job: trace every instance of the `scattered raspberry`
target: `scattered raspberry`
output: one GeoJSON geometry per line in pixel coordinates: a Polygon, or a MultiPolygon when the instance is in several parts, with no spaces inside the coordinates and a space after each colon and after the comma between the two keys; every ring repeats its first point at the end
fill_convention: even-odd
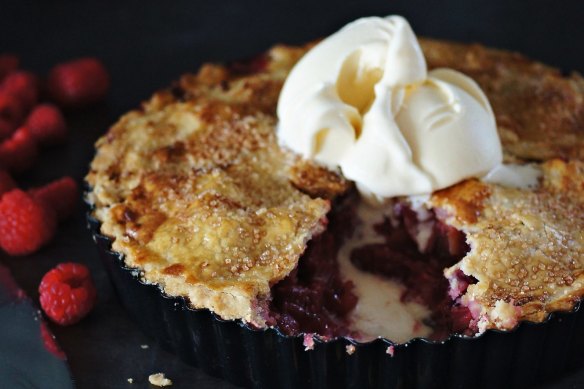
{"type": "Polygon", "coordinates": [[[38,99],[39,91],[38,79],[33,73],[25,71],[18,71],[11,73],[5,77],[0,86],[0,90],[1,90],[16,97],[23,106],[25,111],[28,112],[36,103],[38,99]]]}
{"type": "Polygon", "coordinates": [[[38,151],[36,142],[26,127],[20,127],[12,136],[12,137],[0,143],[0,167],[8,170],[12,172],[21,172],[31,167],[36,159],[38,151]]]}
{"type": "Polygon", "coordinates": [[[49,92],[53,99],[59,104],[64,107],[83,107],[98,102],[104,98],[109,88],[109,75],[103,64],[98,60],[94,58],[83,58],[56,65],[51,70],[48,77],[48,86],[49,92]]]}
{"type": "Polygon", "coordinates": [[[2,305],[9,301],[24,301],[28,299],[26,294],[17,284],[8,268],[4,266],[0,266],[0,285],[2,288],[2,305]]]}
{"type": "Polygon", "coordinates": [[[10,137],[13,133],[15,128],[13,124],[10,122],[4,119],[0,118],[0,142],[5,139],[10,137]]]}
{"type": "Polygon", "coordinates": [[[20,61],[18,56],[11,54],[5,53],[0,55],[0,82],[6,76],[10,73],[15,71],[19,66],[20,61]]]}
{"type": "Polygon", "coordinates": [[[456,305],[451,308],[451,320],[452,322],[451,327],[453,332],[459,333],[463,333],[468,330],[470,325],[473,318],[471,312],[467,307],[463,306],[456,306],[456,305]]]}
{"type": "Polygon", "coordinates": [[[6,171],[0,170],[0,198],[1,200],[3,194],[8,192],[17,187],[17,186],[13,179],[12,178],[6,171]]]}
{"type": "Polygon", "coordinates": [[[0,119],[4,120],[14,128],[21,122],[24,117],[25,113],[25,109],[23,105],[20,100],[10,93],[0,89],[0,119]]]}
{"type": "Polygon", "coordinates": [[[36,251],[51,240],[56,231],[56,218],[53,211],[45,207],[26,193],[17,188],[3,195],[0,201],[0,247],[10,255],[26,255],[36,251]]]}
{"type": "Polygon", "coordinates": [[[75,181],[70,177],[65,177],[52,182],[42,187],[32,189],[28,192],[34,199],[46,205],[54,210],[59,220],[63,220],[69,217],[74,212],[79,195],[78,187],[75,181]]]}
{"type": "Polygon", "coordinates": [[[87,267],[83,265],[75,263],[61,263],[44,275],[39,286],[40,300],[41,307],[50,319],[54,322],[61,325],[70,325],[76,323],[88,314],[92,309],[95,304],[96,298],[96,290],[87,267]]]}
{"type": "Polygon", "coordinates": [[[43,341],[45,348],[52,354],[56,357],[60,359],[65,360],[66,356],[57,343],[54,336],[47,326],[44,320],[40,319],[40,327],[41,337],[43,341]]]}
{"type": "Polygon", "coordinates": [[[45,144],[52,144],[61,142],[65,140],[67,129],[64,117],[59,109],[52,104],[40,104],[35,107],[26,120],[25,125],[29,130],[34,138],[39,142],[45,144]]]}

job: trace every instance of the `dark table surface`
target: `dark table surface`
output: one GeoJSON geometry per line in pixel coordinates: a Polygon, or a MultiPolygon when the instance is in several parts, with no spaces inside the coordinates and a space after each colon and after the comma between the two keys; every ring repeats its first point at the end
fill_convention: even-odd
{"type": "MultiPolygon", "coordinates": [[[[182,73],[196,70],[203,61],[223,61],[248,57],[263,51],[275,43],[301,43],[333,32],[347,22],[361,16],[399,14],[406,16],[418,34],[460,41],[473,42],[519,51],[565,70],[583,71],[584,5],[581,1],[420,1],[297,1],[293,2],[203,1],[110,1],[74,2],[70,1],[32,2],[4,0],[0,4],[0,52],[12,51],[21,55],[23,67],[44,75],[54,63],[81,56],[96,56],[104,61],[112,75],[112,90],[106,102],[86,110],[67,113],[70,135],[67,144],[43,151],[39,163],[29,172],[16,178],[23,187],[41,184],[64,175],[71,175],[81,183],[93,154],[93,142],[124,112],[135,107],[155,90],[167,85],[182,73]]],[[[0,253],[0,261],[11,269],[17,281],[34,301],[38,301],[37,286],[43,274],[60,261],[75,261],[85,263],[90,267],[98,288],[99,301],[91,315],[77,325],[66,327],[51,326],[67,355],[76,386],[80,388],[104,388],[149,387],[147,378],[149,374],[161,371],[174,380],[174,387],[212,388],[231,388],[229,383],[209,376],[162,350],[139,330],[120,305],[101,265],[85,224],[84,210],[81,205],[75,216],[62,225],[56,239],[47,247],[28,257],[12,258],[0,253]],[[128,378],[134,378],[134,384],[127,383],[128,378]]],[[[584,372],[576,372],[544,387],[550,388],[584,388],[584,372]]]]}

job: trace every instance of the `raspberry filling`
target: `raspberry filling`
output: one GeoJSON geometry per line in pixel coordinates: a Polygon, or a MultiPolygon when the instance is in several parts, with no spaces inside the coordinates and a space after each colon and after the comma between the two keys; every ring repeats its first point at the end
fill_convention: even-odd
{"type": "Polygon", "coordinates": [[[328,216],[329,222],[327,230],[310,241],[296,269],[283,280],[272,287],[272,300],[270,304],[271,321],[269,325],[276,325],[284,333],[288,335],[296,335],[300,333],[315,333],[327,338],[352,335],[349,326],[348,316],[357,304],[357,296],[352,292],[353,284],[350,280],[343,280],[341,276],[336,258],[339,250],[346,239],[352,234],[355,223],[355,204],[356,196],[352,194],[338,201],[332,212],[328,216]]]}
{"type": "MultiPolygon", "coordinates": [[[[475,280],[458,270],[455,275],[455,282],[444,277],[443,270],[461,260],[469,250],[463,233],[440,221],[432,210],[415,211],[408,205],[399,203],[385,216],[381,216],[384,211],[379,211],[379,219],[371,226],[375,240],[365,239],[362,243],[353,239],[350,248],[350,262],[357,270],[402,285],[403,291],[398,299],[402,304],[416,303],[428,309],[429,313],[422,322],[413,326],[428,326],[430,339],[443,339],[454,333],[472,334],[472,316],[468,308],[460,304],[459,298],[475,280]]],[[[352,328],[351,314],[359,302],[354,283],[344,277],[339,267],[338,259],[340,250],[366,221],[361,219],[358,214],[359,198],[353,193],[337,202],[329,215],[328,229],[310,242],[296,269],[288,277],[272,287],[272,300],[270,305],[271,325],[276,325],[284,334],[315,333],[325,338],[340,336],[349,336],[360,339],[362,334],[352,328]]]]}
{"type": "Polygon", "coordinates": [[[468,309],[457,301],[457,297],[463,294],[469,285],[476,282],[474,278],[466,276],[460,270],[457,274],[459,289],[455,298],[451,295],[449,282],[443,275],[444,269],[453,265],[461,260],[469,250],[464,234],[438,220],[433,211],[426,211],[422,222],[417,213],[403,204],[398,204],[394,210],[394,215],[399,224],[395,225],[387,218],[381,223],[375,226],[376,231],[385,238],[383,243],[366,245],[353,250],[350,261],[362,271],[380,275],[398,281],[406,287],[401,297],[402,302],[415,301],[429,308],[432,313],[425,323],[434,330],[428,338],[435,339],[443,339],[454,333],[465,332],[468,328],[472,317],[468,309]]]}

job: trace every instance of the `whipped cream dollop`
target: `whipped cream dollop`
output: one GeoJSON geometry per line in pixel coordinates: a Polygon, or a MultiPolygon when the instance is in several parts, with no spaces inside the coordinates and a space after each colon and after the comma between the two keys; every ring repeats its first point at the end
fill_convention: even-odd
{"type": "Polygon", "coordinates": [[[450,186],[467,178],[483,176],[502,163],[502,147],[497,132],[494,115],[487,98],[475,81],[459,72],[449,69],[436,69],[429,72],[417,39],[407,21],[398,15],[384,18],[374,17],[359,19],[319,43],[302,58],[292,70],[283,86],[278,105],[278,137],[282,144],[305,157],[313,159],[333,169],[340,168],[345,177],[355,182],[362,195],[374,200],[429,193],[450,186]]]}

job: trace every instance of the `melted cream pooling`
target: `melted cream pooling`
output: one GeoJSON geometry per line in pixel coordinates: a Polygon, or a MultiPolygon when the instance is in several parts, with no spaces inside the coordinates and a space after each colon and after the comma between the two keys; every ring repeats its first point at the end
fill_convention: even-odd
{"type": "Polygon", "coordinates": [[[515,164],[501,164],[490,171],[482,180],[484,182],[496,184],[503,186],[521,189],[533,189],[538,187],[540,178],[542,174],[541,168],[534,164],[527,164],[523,165],[515,164]]]}
{"type": "Polygon", "coordinates": [[[432,332],[431,328],[423,324],[423,320],[429,318],[431,314],[430,310],[421,304],[414,302],[402,302],[401,297],[406,287],[398,282],[359,270],[350,262],[350,255],[353,249],[364,245],[384,242],[384,238],[374,231],[373,226],[383,221],[384,213],[380,209],[361,202],[358,209],[358,215],[362,223],[358,226],[351,239],[344,243],[339,252],[338,258],[341,275],[345,279],[351,280],[355,286],[353,291],[359,299],[357,305],[350,315],[350,328],[360,334],[359,341],[368,341],[379,337],[383,337],[402,344],[413,338],[429,336],[432,332]]]}

